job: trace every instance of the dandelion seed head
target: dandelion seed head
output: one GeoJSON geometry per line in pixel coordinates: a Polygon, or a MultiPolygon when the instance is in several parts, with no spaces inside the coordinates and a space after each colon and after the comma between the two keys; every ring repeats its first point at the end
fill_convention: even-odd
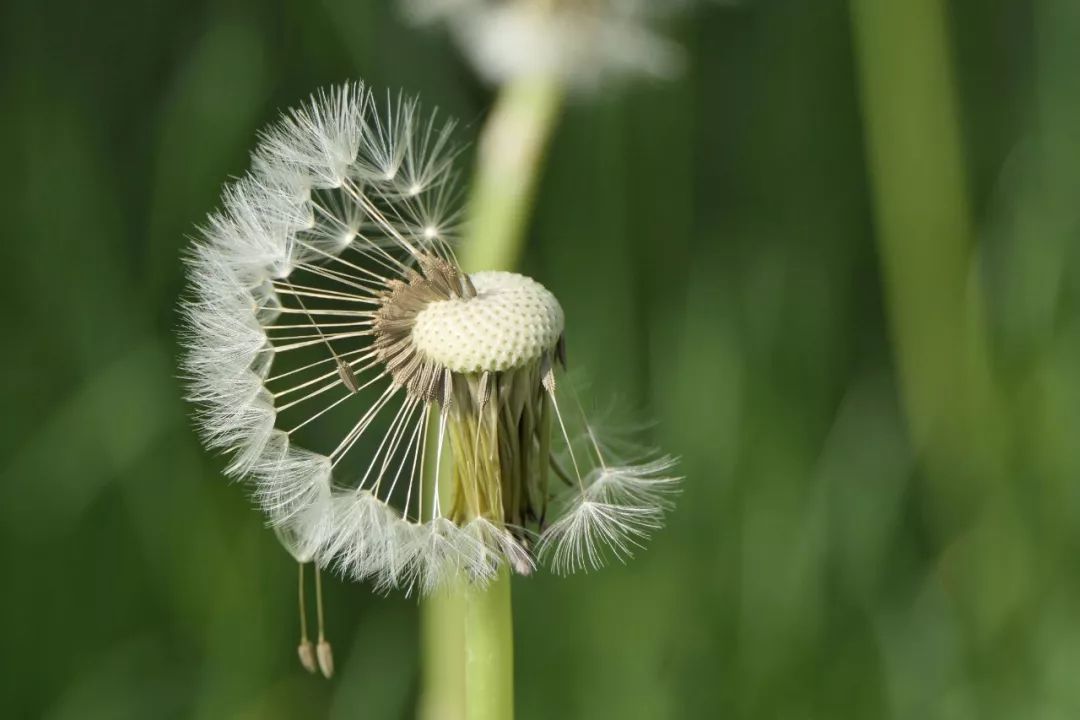
{"type": "Polygon", "coordinates": [[[660,522],[676,488],[672,459],[633,464],[611,455],[590,429],[591,449],[575,453],[556,394],[555,374],[565,365],[564,310],[544,285],[522,275],[505,272],[463,272],[451,244],[460,213],[450,122],[422,113],[416,101],[398,94],[379,100],[359,83],[323,90],[260,133],[250,172],[224,190],[221,209],[210,215],[187,258],[190,292],[183,302],[185,354],[182,365],[201,438],[208,447],[228,453],[227,474],[249,483],[253,497],[292,556],[373,584],[376,590],[430,593],[457,576],[484,585],[504,566],[524,575],[534,571],[538,553],[560,571],[596,566],[608,557],[626,558],[660,522]],[[556,502],[551,483],[554,474],[569,482],[570,496],[556,502]],[[559,437],[566,442],[570,471],[554,458],[559,437]]]}

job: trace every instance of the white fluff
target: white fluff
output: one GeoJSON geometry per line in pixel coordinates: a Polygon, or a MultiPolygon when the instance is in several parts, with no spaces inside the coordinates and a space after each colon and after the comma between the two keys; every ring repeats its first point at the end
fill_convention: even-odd
{"type": "Polygon", "coordinates": [[[661,512],[655,508],[619,505],[591,500],[583,494],[568,506],[563,516],[542,533],[538,549],[541,556],[557,574],[568,574],[581,570],[600,569],[609,557],[624,561],[633,556],[633,550],[640,547],[650,534],[662,526],[661,512]]]}
{"type": "Polygon", "coordinates": [[[255,154],[256,162],[269,175],[290,179],[294,182],[299,178],[306,178],[312,187],[339,188],[349,176],[365,136],[365,113],[371,97],[360,82],[317,92],[307,103],[284,114],[279,122],[263,131],[255,154]]]}
{"type": "Polygon", "coordinates": [[[484,580],[492,578],[506,562],[514,572],[523,575],[530,575],[535,569],[535,561],[527,550],[507,529],[499,527],[486,518],[474,518],[465,527],[466,533],[477,541],[477,546],[481,549],[481,553],[473,562],[470,570],[471,576],[484,580]]]}
{"type": "Polygon", "coordinates": [[[256,498],[263,510],[275,524],[289,520],[318,501],[322,495],[330,489],[332,484],[332,469],[329,460],[323,455],[290,445],[288,436],[280,430],[274,430],[260,457],[251,471],[257,479],[256,498]]]}
{"type": "Polygon", "coordinates": [[[588,479],[584,495],[590,500],[608,504],[665,510],[672,506],[671,496],[679,492],[680,477],[669,474],[678,462],[674,457],[665,456],[635,465],[608,466],[595,469],[588,479]]]}
{"type": "Polygon", "coordinates": [[[332,563],[340,570],[358,580],[376,578],[388,568],[390,543],[393,538],[392,530],[397,517],[387,505],[366,490],[335,497],[329,508],[330,515],[326,527],[329,531],[314,556],[322,561],[332,563]]]}
{"type": "MultiPolygon", "coordinates": [[[[479,540],[446,518],[437,518],[425,525],[423,532],[419,534],[415,584],[422,593],[430,593],[441,587],[448,580],[458,576],[461,572],[482,567],[482,559],[488,551],[479,540]]],[[[488,574],[473,578],[483,581],[489,578],[488,574]]]]}
{"type": "Polygon", "coordinates": [[[671,475],[677,461],[669,455],[637,464],[614,466],[603,465],[592,470],[571,498],[565,502],[565,513],[540,536],[539,553],[557,573],[566,574],[579,570],[601,567],[609,557],[623,562],[632,556],[635,548],[640,548],[652,532],[662,527],[664,512],[672,507],[671,496],[678,492],[681,478],[671,475]]]}

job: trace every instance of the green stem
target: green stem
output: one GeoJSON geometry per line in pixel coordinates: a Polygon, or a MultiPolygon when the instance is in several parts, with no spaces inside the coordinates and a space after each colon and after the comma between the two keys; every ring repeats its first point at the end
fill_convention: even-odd
{"type": "Polygon", "coordinates": [[[463,619],[465,610],[464,597],[458,582],[445,591],[426,599],[421,605],[421,620],[423,684],[418,715],[421,720],[465,720],[465,678],[464,657],[465,629],[463,619]]]}
{"type": "Polygon", "coordinates": [[[465,592],[464,610],[466,643],[465,648],[466,699],[467,717],[471,720],[508,720],[513,717],[513,646],[510,578],[509,573],[504,567],[496,579],[486,588],[469,587],[465,592]]]}
{"type": "Polygon", "coordinates": [[[469,200],[468,236],[461,253],[462,268],[471,272],[479,270],[511,270],[518,264],[523,247],[524,231],[535,192],[540,167],[561,104],[562,92],[557,82],[547,77],[529,77],[515,80],[502,89],[486,122],[480,143],[478,163],[469,200]]]}
{"type": "MultiPolygon", "coordinates": [[[[422,685],[418,713],[419,720],[466,720],[464,647],[465,643],[465,607],[464,594],[467,583],[463,577],[449,581],[446,588],[421,602],[420,614],[422,685]]],[[[425,470],[425,506],[429,507],[435,493],[434,476],[438,421],[437,417],[431,420],[428,460],[428,466],[425,470]]],[[[451,508],[453,501],[452,484],[453,464],[444,460],[440,469],[439,482],[439,499],[442,508],[451,508]]]]}
{"type": "MultiPolygon", "coordinates": [[[[447,592],[424,601],[421,612],[424,687],[419,717],[426,719],[513,720],[513,648],[510,579],[505,569],[487,589],[471,588],[463,578],[447,592]]],[[[478,161],[468,208],[468,236],[460,254],[462,267],[469,271],[515,268],[520,259],[527,222],[544,154],[561,104],[562,90],[554,79],[534,77],[515,80],[501,90],[480,138],[478,161]]],[[[451,508],[450,482],[441,482],[443,507],[451,508]]]]}

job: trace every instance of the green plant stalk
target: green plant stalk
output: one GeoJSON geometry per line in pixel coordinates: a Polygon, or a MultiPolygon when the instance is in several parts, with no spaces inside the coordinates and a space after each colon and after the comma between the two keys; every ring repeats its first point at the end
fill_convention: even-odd
{"type": "Polygon", "coordinates": [[[544,77],[527,77],[514,80],[502,89],[486,122],[478,150],[478,162],[469,197],[467,235],[460,257],[463,268],[468,272],[483,270],[512,270],[518,265],[524,244],[525,230],[546,148],[562,103],[562,91],[555,79],[544,77]]]}
{"type": "Polygon", "coordinates": [[[995,449],[994,401],[979,287],[974,270],[975,254],[944,8],[941,0],[910,0],[901,4],[879,0],[851,0],[852,23],[874,203],[877,239],[885,284],[886,302],[910,433],[930,475],[933,511],[941,528],[953,527],[1000,465],[995,449]]]}
{"type": "Polygon", "coordinates": [[[510,578],[509,572],[505,566],[486,588],[467,587],[464,594],[465,658],[465,677],[467,717],[471,720],[502,720],[513,718],[513,639],[510,578]]]}
{"type": "Polygon", "coordinates": [[[465,720],[465,678],[464,657],[465,627],[462,619],[465,611],[464,588],[461,580],[451,582],[446,590],[426,599],[421,605],[421,628],[422,646],[421,650],[422,684],[418,715],[421,720],[465,720]]]}
{"type": "MultiPolygon", "coordinates": [[[[510,720],[513,716],[513,655],[510,574],[505,571],[485,589],[471,588],[463,578],[445,592],[428,599],[421,606],[421,631],[424,686],[419,717],[434,720],[510,720]]],[[[477,165],[468,204],[467,237],[459,255],[462,266],[467,272],[516,268],[523,249],[525,231],[545,151],[561,106],[562,91],[555,79],[536,77],[513,80],[501,90],[480,138],[477,165]]],[[[444,464],[440,488],[443,507],[452,507],[449,462],[444,464]]]]}

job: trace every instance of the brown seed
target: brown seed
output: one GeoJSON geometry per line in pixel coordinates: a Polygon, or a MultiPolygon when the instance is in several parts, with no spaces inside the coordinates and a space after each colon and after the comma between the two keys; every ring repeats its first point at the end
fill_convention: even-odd
{"type": "Polygon", "coordinates": [[[310,673],[314,673],[317,669],[315,654],[315,649],[309,640],[303,640],[298,647],[298,655],[301,665],[310,673]]]}
{"type": "Polygon", "coordinates": [[[359,389],[359,384],[355,374],[350,365],[336,357],[337,367],[337,371],[341,380],[348,389],[353,393],[357,393],[359,389]]]}
{"type": "Polygon", "coordinates": [[[333,654],[330,644],[325,639],[318,642],[317,649],[318,666],[324,677],[328,679],[333,676],[334,670],[333,654]]]}

